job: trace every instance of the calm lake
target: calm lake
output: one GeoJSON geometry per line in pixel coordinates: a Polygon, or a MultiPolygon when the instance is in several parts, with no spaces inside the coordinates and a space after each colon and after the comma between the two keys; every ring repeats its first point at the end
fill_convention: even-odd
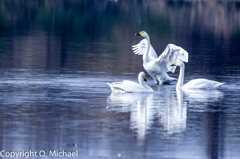
{"type": "MultiPolygon", "coordinates": [[[[232,1],[159,0],[23,0],[0,0],[0,7],[0,152],[1,158],[8,159],[6,152],[45,151],[46,155],[43,159],[62,158],[58,156],[49,156],[49,151],[78,151],[78,158],[85,159],[159,159],[163,158],[176,159],[239,159],[240,153],[240,29],[240,1],[232,1]],[[138,94],[134,93],[122,94],[112,93],[107,83],[125,80],[137,81],[138,72],[144,71],[142,64],[142,56],[132,54],[131,46],[137,43],[142,39],[133,35],[142,30],[148,32],[152,44],[159,56],[168,44],[172,43],[182,47],[189,52],[189,61],[186,65],[185,76],[185,82],[197,78],[205,78],[225,83],[221,89],[212,91],[197,90],[184,92],[175,90],[175,84],[160,86],[156,86],[152,78],[147,74],[148,84],[156,91],[152,94],[138,94]]],[[[173,77],[178,77],[179,67],[174,74],[168,73],[173,77]]],[[[17,158],[23,159],[28,157],[21,156],[17,158]]],[[[64,157],[71,159],[76,157],[64,157]]]]}

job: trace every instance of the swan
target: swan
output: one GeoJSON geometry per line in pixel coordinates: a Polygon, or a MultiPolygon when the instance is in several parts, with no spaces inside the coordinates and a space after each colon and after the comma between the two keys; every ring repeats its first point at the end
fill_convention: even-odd
{"type": "Polygon", "coordinates": [[[139,84],[135,82],[127,80],[125,80],[122,82],[114,82],[110,84],[111,83],[107,83],[110,87],[112,91],[113,92],[128,93],[132,93],[149,92],[153,92],[153,89],[151,87],[144,83],[144,81],[148,81],[146,79],[145,73],[144,72],[140,72],[138,76],[138,78],[139,84]]]}
{"type": "Polygon", "coordinates": [[[168,76],[167,72],[171,71],[173,74],[176,68],[177,67],[170,67],[171,64],[176,61],[181,60],[185,62],[188,62],[188,52],[186,51],[182,48],[173,44],[168,44],[163,53],[158,57],[155,51],[151,45],[150,43],[150,39],[148,35],[145,31],[142,31],[137,34],[135,34],[135,35],[143,37],[145,39],[141,40],[138,44],[132,46],[132,49],[134,53],[139,55],[143,55],[143,66],[146,71],[154,80],[157,85],[168,84],[173,81],[175,81],[178,79],[168,76]]]}
{"type": "Polygon", "coordinates": [[[225,83],[221,83],[216,81],[205,79],[195,79],[190,81],[184,85],[183,84],[184,78],[184,74],[185,66],[184,62],[180,61],[181,62],[176,62],[173,64],[169,66],[176,66],[180,67],[180,71],[178,81],[176,87],[178,90],[179,88],[186,89],[208,89],[208,90],[212,89],[216,89],[220,86],[224,84],[225,83]]]}

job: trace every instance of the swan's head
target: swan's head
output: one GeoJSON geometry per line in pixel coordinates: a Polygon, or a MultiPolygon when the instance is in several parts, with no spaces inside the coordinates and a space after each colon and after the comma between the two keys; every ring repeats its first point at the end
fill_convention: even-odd
{"type": "Polygon", "coordinates": [[[147,81],[146,76],[144,72],[140,72],[138,76],[138,78],[142,80],[147,81]]]}
{"type": "Polygon", "coordinates": [[[169,66],[174,66],[183,67],[184,65],[185,64],[181,61],[177,62],[173,63],[175,64],[173,64],[169,66]]]}
{"type": "Polygon", "coordinates": [[[140,36],[144,38],[148,38],[148,34],[144,31],[142,31],[134,35],[140,36]]]}

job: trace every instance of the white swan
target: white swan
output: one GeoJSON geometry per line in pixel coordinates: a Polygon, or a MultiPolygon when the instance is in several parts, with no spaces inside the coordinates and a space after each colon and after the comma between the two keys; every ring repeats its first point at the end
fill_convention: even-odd
{"type": "Polygon", "coordinates": [[[144,81],[147,81],[145,75],[145,73],[144,72],[140,72],[138,76],[138,78],[139,84],[135,82],[127,80],[125,80],[122,82],[114,82],[110,84],[111,83],[107,83],[110,87],[113,93],[114,92],[118,92],[125,93],[125,92],[129,93],[133,93],[148,92],[153,92],[153,89],[149,86],[144,83],[144,81]]]}
{"type": "Polygon", "coordinates": [[[216,81],[205,79],[195,79],[190,81],[184,85],[183,84],[184,78],[184,74],[185,66],[184,62],[180,61],[181,62],[176,62],[170,66],[176,66],[180,67],[180,71],[178,81],[176,87],[178,90],[179,88],[186,89],[215,89],[224,84],[225,83],[221,83],[216,81]]]}
{"type": "Polygon", "coordinates": [[[143,37],[144,39],[140,41],[141,42],[136,45],[132,45],[132,49],[134,53],[139,55],[143,55],[143,66],[146,71],[154,80],[156,84],[167,84],[173,81],[178,80],[176,79],[168,76],[167,72],[171,71],[172,73],[175,71],[176,67],[170,67],[170,65],[176,61],[181,60],[185,62],[188,62],[188,52],[181,48],[173,44],[168,44],[163,53],[158,57],[155,51],[151,45],[150,43],[150,39],[148,35],[145,31],[143,31],[135,35],[137,35],[143,37]]]}

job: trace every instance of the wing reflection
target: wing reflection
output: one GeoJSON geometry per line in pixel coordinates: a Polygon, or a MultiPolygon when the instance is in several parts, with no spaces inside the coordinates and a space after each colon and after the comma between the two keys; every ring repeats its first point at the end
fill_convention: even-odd
{"type": "Polygon", "coordinates": [[[159,131],[165,135],[169,135],[182,132],[186,127],[186,121],[187,117],[186,108],[186,104],[183,103],[183,95],[182,91],[168,90],[167,89],[153,94],[118,94],[112,93],[107,100],[107,104],[108,108],[114,111],[123,112],[130,112],[130,128],[136,132],[138,141],[141,143],[145,140],[146,134],[153,129],[159,131]]]}

